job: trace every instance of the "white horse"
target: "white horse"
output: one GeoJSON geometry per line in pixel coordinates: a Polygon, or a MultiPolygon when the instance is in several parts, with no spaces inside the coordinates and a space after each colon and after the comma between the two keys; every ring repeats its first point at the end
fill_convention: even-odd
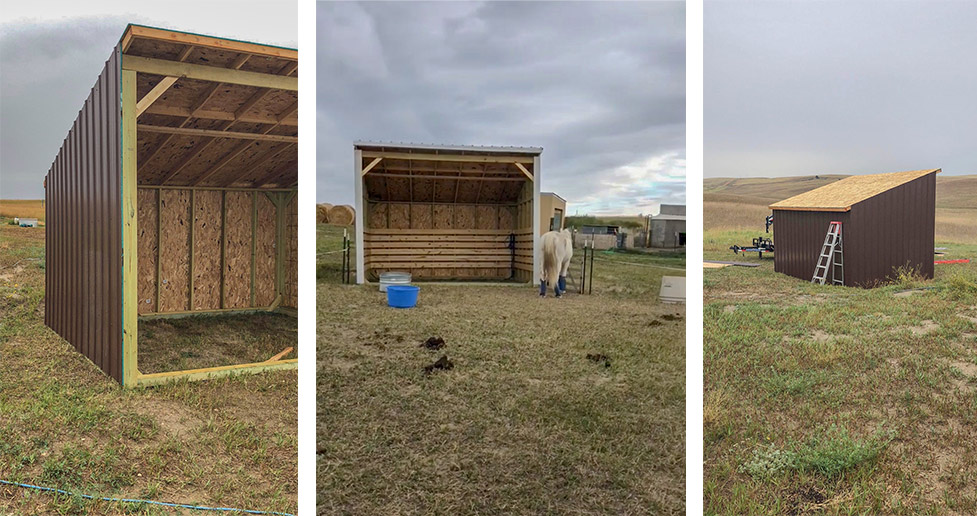
{"type": "Polygon", "coordinates": [[[571,233],[566,228],[561,231],[550,231],[541,236],[541,247],[543,260],[540,283],[540,296],[545,297],[547,286],[552,286],[555,292],[556,297],[560,297],[566,290],[566,277],[573,251],[571,233]]]}

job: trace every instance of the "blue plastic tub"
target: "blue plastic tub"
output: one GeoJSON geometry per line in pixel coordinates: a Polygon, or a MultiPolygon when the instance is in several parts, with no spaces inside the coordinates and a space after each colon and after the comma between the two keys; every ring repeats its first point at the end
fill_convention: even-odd
{"type": "Polygon", "coordinates": [[[401,286],[395,285],[391,285],[387,287],[387,296],[388,306],[396,308],[411,308],[415,306],[417,302],[419,294],[419,287],[410,285],[401,286]]]}

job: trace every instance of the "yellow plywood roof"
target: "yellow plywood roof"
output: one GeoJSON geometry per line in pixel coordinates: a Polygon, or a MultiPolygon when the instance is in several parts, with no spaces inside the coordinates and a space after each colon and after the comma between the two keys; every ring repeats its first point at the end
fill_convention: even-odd
{"type": "Polygon", "coordinates": [[[847,212],[855,204],[894,188],[929,174],[940,172],[942,169],[930,169],[891,173],[850,176],[843,179],[789,198],[770,205],[770,209],[805,211],[824,211],[847,212]]]}

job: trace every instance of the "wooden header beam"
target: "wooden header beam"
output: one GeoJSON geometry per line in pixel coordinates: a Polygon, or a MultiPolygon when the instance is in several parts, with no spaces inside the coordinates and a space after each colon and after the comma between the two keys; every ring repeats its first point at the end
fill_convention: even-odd
{"type": "Polygon", "coordinates": [[[215,130],[175,127],[159,126],[143,124],[138,124],[138,130],[148,132],[170,134],[204,136],[219,138],[254,140],[274,141],[279,142],[298,143],[298,137],[293,136],[247,133],[215,130]]]}
{"type": "Polygon", "coordinates": [[[215,82],[291,91],[298,91],[298,78],[294,77],[252,72],[173,61],[128,55],[123,55],[122,69],[144,73],[215,82]]]}
{"type": "Polygon", "coordinates": [[[398,178],[401,179],[424,179],[443,180],[482,181],[519,182],[523,182],[526,180],[521,177],[475,176],[452,176],[430,175],[419,175],[397,174],[378,172],[374,172],[370,177],[398,178]]]}
{"type": "Polygon", "coordinates": [[[533,156],[508,156],[504,155],[492,156],[436,154],[428,153],[414,153],[371,151],[362,150],[362,158],[381,158],[426,161],[464,162],[485,163],[533,163],[533,156]]]}
{"type": "Polygon", "coordinates": [[[135,25],[130,25],[123,37],[123,51],[128,50],[133,38],[142,38],[159,40],[186,45],[205,47],[270,57],[292,60],[298,61],[298,50],[206,36],[135,25]]]}

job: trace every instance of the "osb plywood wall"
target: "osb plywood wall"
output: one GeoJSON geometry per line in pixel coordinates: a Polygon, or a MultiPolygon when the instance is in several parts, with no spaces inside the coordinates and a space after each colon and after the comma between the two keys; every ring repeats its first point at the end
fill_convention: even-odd
{"type": "Polygon", "coordinates": [[[292,200],[286,205],[285,222],[285,232],[284,275],[284,288],[282,306],[297,308],[298,280],[297,272],[298,250],[297,238],[298,234],[298,219],[297,196],[293,196],[292,200]]]}
{"type": "MultiPolygon", "coordinates": [[[[211,310],[221,308],[221,250],[222,226],[221,215],[222,191],[215,191],[196,190],[195,195],[194,206],[194,240],[193,305],[192,310],[211,310]]],[[[166,224],[160,224],[166,229],[166,224]]]]}
{"type": "Polygon", "coordinates": [[[275,219],[276,209],[274,204],[264,194],[259,194],[257,202],[256,247],[255,272],[255,306],[269,306],[273,303],[276,296],[275,279],[275,240],[276,228],[275,219]]]}
{"type": "MultiPolygon", "coordinates": [[[[138,192],[138,285],[140,314],[269,307],[276,299],[276,206],[263,192],[140,188],[138,192]]],[[[286,246],[285,253],[283,306],[297,307],[297,205],[294,199],[289,205],[284,226],[286,246]]]]}
{"type": "Polygon", "coordinates": [[[137,259],[138,267],[138,288],[139,300],[137,312],[140,314],[157,312],[156,297],[156,285],[158,234],[157,224],[158,190],[140,189],[137,193],[137,242],[138,254],[137,259]]]}
{"type": "Polygon", "coordinates": [[[225,220],[224,308],[251,308],[252,207],[254,196],[254,192],[241,192],[231,191],[225,193],[225,220]]]}

